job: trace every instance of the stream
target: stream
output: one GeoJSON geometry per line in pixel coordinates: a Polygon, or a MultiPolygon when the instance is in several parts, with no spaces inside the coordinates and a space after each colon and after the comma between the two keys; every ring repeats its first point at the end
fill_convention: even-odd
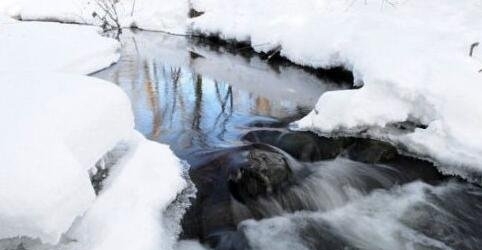
{"type": "Polygon", "coordinates": [[[482,242],[482,188],[456,178],[441,175],[431,163],[401,155],[393,146],[379,141],[348,137],[326,138],[311,133],[289,130],[289,124],[307,114],[324,92],[349,90],[353,86],[343,74],[322,73],[294,65],[280,59],[255,54],[246,46],[219,45],[210,41],[196,40],[154,32],[128,31],[121,34],[122,56],[118,63],[93,75],[118,84],[128,95],[132,103],[137,129],[149,139],[168,144],[177,156],[190,163],[189,177],[198,191],[189,206],[185,204],[192,193],[181,194],[176,201],[183,204],[171,208],[164,216],[173,217],[180,233],[177,249],[254,249],[299,250],[303,249],[338,250],[402,250],[481,249],[482,242]]]}

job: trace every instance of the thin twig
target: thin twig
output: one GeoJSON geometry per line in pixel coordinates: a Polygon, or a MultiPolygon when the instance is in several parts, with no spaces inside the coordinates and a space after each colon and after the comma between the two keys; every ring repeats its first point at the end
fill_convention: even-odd
{"type": "Polygon", "coordinates": [[[479,42],[474,42],[476,43],[471,44],[469,54],[470,57],[474,56],[473,55],[474,50],[479,44],[479,42]]]}
{"type": "Polygon", "coordinates": [[[133,0],[133,2],[131,10],[131,17],[132,17],[134,13],[136,0],[133,0]]]}

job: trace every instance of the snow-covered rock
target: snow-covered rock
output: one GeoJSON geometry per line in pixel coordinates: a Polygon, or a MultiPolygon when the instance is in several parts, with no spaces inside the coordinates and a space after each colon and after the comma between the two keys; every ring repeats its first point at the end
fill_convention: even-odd
{"type": "Polygon", "coordinates": [[[205,34],[216,35],[222,38],[250,42],[255,50],[266,52],[281,46],[281,55],[298,64],[327,68],[341,65],[353,71],[356,84],[364,84],[363,88],[355,90],[328,92],[322,95],[315,110],[295,125],[300,129],[307,129],[326,134],[347,133],[364,134],[400,145],[410,153],[433,160],[447,173],[460,175],[469,179],[472,174],[482,174],[482,133],[478,130],[482,125],[482,104],[480,94],[482,90],[481,57],[481,48],[476,47],[473,56],[469,57],[469,50],[472,44],[482,40],[482,4],[476,0],[383,1],[379,0],[357,1],[312,0],[304,1],[287,0],[279,1],[242,1],[194,0],[193,7],[205,13],[192,21],[193,30],[205,34]],[[425,125],[412,131],[396,132],[386,129],[389,125],[407,121],[425,125]]]}

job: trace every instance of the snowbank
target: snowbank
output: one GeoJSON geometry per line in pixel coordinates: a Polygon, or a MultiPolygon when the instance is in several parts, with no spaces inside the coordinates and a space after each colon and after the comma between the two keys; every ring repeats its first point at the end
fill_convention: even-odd
{"type": "Polygon", "coordinates": [[[148,250],[171,249],[169,228],[162,228],[163,219],[162,212],[175,198],[178,193],[186,184],[181,176],[182,164],[174,155],[168,146],[147,140],[140,134],[135,132],[127,143],[129,150],[112,169],[105,188],[93,205],[82,218],[73,227],[67,234],[67,238],[79,240],[77,244],[70,246],[74,249],[87,249],[106,250],[115,249],[148,250]]]}
{"type": "Polygon", "coordinates": [[[319,0],[297,1],[293,0],[275,1],[257,1],[253,0],[230,2],[218,0],[194,0],[193,7],[206,13],[192,20],[193,30],[200,33],[219,36],[224,39],[231,39],[250,42],[255,50],[266,52],[281,46],[281,55],[298,64],[327,68],[342,65],[354,72],[356,84],[363,85],[362,89],[330,92],[324,93],[319,100],[316,109],[295,125],[300,129],[307,129],[327,134],[340,133],[351,133],[383,139],[402,146],[410,153],[429,158],[440,165],[445,172],[470,178],[471,174],[481,175],[482,167],[482,134],[479,130],[482,125],[482,104],[479,96],[482,89],[481,59],[482,49],[476,46],[473,57],[469,57],[469,49],[474,42],[482,41],[482,4],[476,0],[453,1],[449,0],[409,1],[397,1],[393,6],[384,1],[339,1],[319,0]],[[413,131],[403,131],[388,129],[392,125],[407,121],[421,125],[413,131]]]}
{"type": "Polygon", "coordinates": [[[120,45],[116,40],[100,36],[98,28],[90,26],[75,25],[52,23],[30,22],[19,22],[3,17],[0,21],[0,70],[5,71],[21,70],[24,71],[53,71],[84,74],[88,74],[109,66],[118,60],[120,45]]]}
{"type": "MultiPolygon", "coordinates": [[[[120,23],[124,27],[135,27],[147,30],[155,30],[181,34],[185,33],[188,10],[188,1],[150,0],[121,0],[116,5],[116,9],[120,23]]],[[[99,24],[97,20],[91,15],[95,11],[102,14],[95,0],[40,0],[3,0],[0,4],[0,12],[15,18],[23,20],[32,20],[55,21],[88,24],[99,24]]]]}
{"type": "Polygon", "coordinates": [[[88,169],[92,167],[101,156],[115,145],[119,139],[131,133],[133,122],[129,101],[124,93],[110,83],[86,77],[57,73],[49,73],[45,71],[57,71],[81,73],[87,74],[108,66],[118,59],[118,43],[114,40],[99,36],[97,28],[83,26],[33,22],[23,23],[1,16],[0,21],[0,80],[2,88],[0,95],[0,115],[7,120],[0,124],[0,129],[4,132],[0,146],[1,159],[4,164],[0,171],[0,239],[21,236],[27,236],[40,239],[45,242],[55,243],[70,226],[75,218],[85,212],[94,200],[95,196],[88,174],[88,169]]]}
{"type": "Polygon", "coordinates": [[[4,118],[0,125],[0,129],[3,133],[0,143],[0,159],[2,163],[0,170],[0,249],[116,249],[169,249],[174,242],[169,238],[175,237],[162,225],[162,212],[185,186],[185,182],[181,175],[183,165],[167,146],[149,141],[134,130],[134,120],[129,99],[123,91],[114,84],[95,78],[78,75],[94,72],[108,66],[117,60],[119,44],[115,40],[101,37],[96,27],[50,23],[18,22],[0,15],[0,116],[4,118]],[[108,171],[110,176],[104,181],[100,195],[96,196],[88,174],[106,154],[120,147],[126,149],[118,153],[108,171]]]}
{"type": "Polygon", "coordinates": [[[2,86],[0,93],[0,114],[7,119],[0,123],[0,128],[3,133],[0,149],[1,158],[3,165],[0,171],[0,239],[21,236],[29,236],[50,243],[56,243],[63,232],[67,231],[76,216],[81,215],[93,202],[95,195],[89,178],[88,171],[102,155],[118,143],[119,138],[124,138],[130,134],[134,125],[129,101],[122,91],[110,83],[92,78],[56,73],[42,73],[26,72],[22,74],[3,72],[0,75],[2,86]]]}
{"type": "Polygon", "coordinates": [[[55,244],[60,240],[60,236],[68,230],[76,217],[81,216],[70,230],[66,237],[75,240],[76,244],[69,243],[68,249],[159,249],[168,234],[162,226],[162,212],[186,184],[181,176],[182,164],[167,146],[149,141],[133,130],[133,116],[128,98],[116,85],[95,78],[57,73],[30,73],[21,75],[3,72],[0,76],[3,88],[0,94],[0,115],[11,118],[9,122],[0,123],[0,128],[4,133],[0,149],[4,165],[0,170],[0,239],[27,236],[40,239],[45,243],[55,244]],[[108,151],[121,142],[129,149],[112,169],[103,191],[97,199],[89,179],[88,170],[108,151]]]}

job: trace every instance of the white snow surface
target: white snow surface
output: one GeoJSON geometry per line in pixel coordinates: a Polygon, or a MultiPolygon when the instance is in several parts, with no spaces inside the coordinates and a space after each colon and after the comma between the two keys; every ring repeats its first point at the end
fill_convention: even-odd
{"type": "Polygon", "coordinates": [[[133,120],[128,99],[122,91],[110,83],[92,78],[58,73],[21,72],[1,72],[0,77],[2,88],[0,95],[0,113],[5,120],[1,123],[0,128],[4,133],[0,145],[0,153],[3,165],[0,171],[0,239],[21,236],[29,236],[50,243],[56,243],[63,232],[67,231],[74,219],[85,211],[96,198],[87,172],[103,154],[115,146],[119,139],[129,135],[133,127],[133,120]]]}
{"type": "Polygon", "coordinates": [[[192,28],[195,32],[248,42],[259,52],[267,52],[281,46],[281,55],[298,64],[326,68],[342,66],[354,72],[355,84],[363,85],[362,89],[326,92],[320,98],[314,111],[294,125],[298,128],[325,134],[346,133],[373,137],[391,142],[404,148],[408,153],[433,160],[445,173],[458,174],[469,179],[473,174],[480,175],[482,171],[482,105],[480,95],[482,88],[481,58],[482,48],[476,46],[473,57],[469,57],[469,49],[473,43],[482,41],[482,3],[477,0],[459,0],[392,1],[370,0],[366,1],[322,0],[298,1],[294,0],[268,1],[245,0],[241,1],[193,0],[193,7],[206,13],[192,20],[192,28]],[[387,129],[387,125],[399,123],[409,121],[426,125],[427,129],[417,128],[413,131],[397,131],[387,129]]]}
{"type": "Polygon", "coordinates": [[[173,247],[172,233],[162,225],[162,212],[185,186],[185,182],[181,175],[183,164],[167,146],[149,141],[134,130],[134,120],[130,102],[126,94],[116,85],[103,80],[81,75],[97,71],[108,66],[117,60],[119,44],[115,40],[101,37],[96,27],[52,23],[18,22],[0,14],[0,115],[3,119],[0,128],[3,133],[0,143],[0,159],[2,163],[0,170],[0,249],[26,249],[31,250],[62,249],[66,250],[111,249],[169,249],[173,247]],[[104,158],[115,151],[116,158],[97,198],[88,175],[99,160],[104,158]]]}
{"type": "Polygon", "coordinates": [[[182,162],[174,156],[168,146],[147,140],[137,131],[127,143],[129,150],[112,169],[109,177],[106,181],[105,191],[101,193],[93,205],[87,212],[72,228],[67,234],[67,238],[79,240],[77,244],[70,244],[71,249],[93,249],[97,250],[126,249],[147,250],[172,249],[171,241],[165,237],[177,237],[170,234],[170,228],[162,228],[163,219],[162,212],[175,199],[177,194],[187,184],[181,176],[182,162]]]}
{"type": "MultiPolygon", "coordinates": [[[[116,10],[120,23],[122,27],[135,27],[147,30],[163,31],[172,33],[181,34],[185,33],[186,29],[188,9],[188,1],[180,0],[176,1],[164,0],[120,0],[116,5],[116,10]]],[[[99,8],[96,0],[2,0],[0,3],[0,12],[12,17],[23,20],[32,20],[55,21],[88,24],[100,24],[98,20],[92,16],[92,12],[103,13],[99,8]]]]}
{"type": "Polygon", "coordinates": [[[120,45],[116,40],[104,37],[99,35],[100,29],[92,26],[53,23],[31,22],[18,22],[0,15],[0,71],[52,71],[68,73],[88,74],[109,66],[119,59],[119,53],[120,45]]]}

